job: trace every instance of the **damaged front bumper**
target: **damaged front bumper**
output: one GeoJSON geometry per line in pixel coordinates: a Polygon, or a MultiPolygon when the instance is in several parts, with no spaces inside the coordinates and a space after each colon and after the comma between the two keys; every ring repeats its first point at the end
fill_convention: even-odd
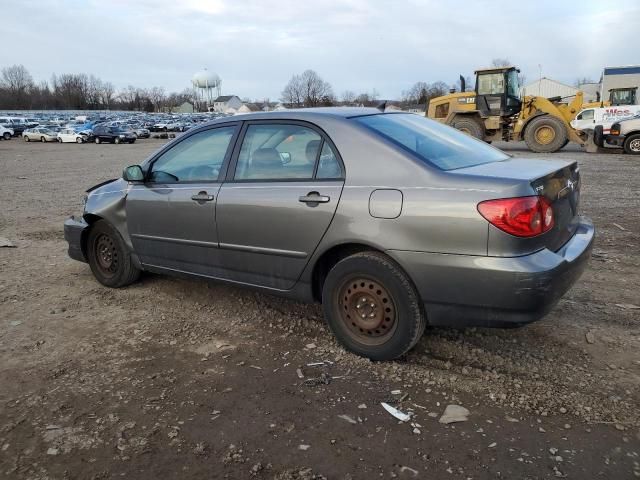
{"type": "Polygon", "coordinates": [[[64,235],[65,239],[68,243],[68,255],[72,259],[87,263],[87,259],[83,247],[83,238],[89,226],[83,218],[77,218],[72,216],[64,222],[64,235]]]}

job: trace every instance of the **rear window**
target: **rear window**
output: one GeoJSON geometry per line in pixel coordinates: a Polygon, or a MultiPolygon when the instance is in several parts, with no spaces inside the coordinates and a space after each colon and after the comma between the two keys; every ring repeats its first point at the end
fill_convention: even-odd
{"type": "Polygon", "coordinates": [[[364,125],[416,155],[420,159],[443,170],[449,170],[509,159],[508,155],[497,149],[464,133],[442,124],[414,114],[380,114],[353,118],[358,122],[364,125]]]}

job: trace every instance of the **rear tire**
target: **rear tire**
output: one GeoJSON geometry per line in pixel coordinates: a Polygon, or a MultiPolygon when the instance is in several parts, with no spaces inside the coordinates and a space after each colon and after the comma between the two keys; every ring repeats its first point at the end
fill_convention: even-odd
{"type": "Polygon", "coordinates": [[[324,315],[329,326],[339,342],[347,349],[358,355],[375,360],[392,360],[407,353],[417,342],[424,332],[426,321],[420,299],[411,281],[398,265],[384,254],[369,251],[355,254],[345,258],[337,263],[329,272],[324,283],[322,294],[324,315]]]}
{"type": "Polygon", "coordinates": [[[640,134],[633,134],[626,138],[624,145],[624,151],[628,154],[636,155],[640,155],[640,134]]]}
{"type": "Polygon", "coordinates": [[[568,135],[567,130],[563,122],[559,119],[550,115],[543,115],[536,118],[532,119],[526,127],[524,139],[529,149],[534,152],[539,153],[552,153],[560,150],[568,139],[568,135]]]}
{"type": "Polygon", "coordinates": [[[115,137],[114,140],[114,144],[120,144],[121,142],[121,141],[119,137],[115,137]]]}
{"type": "Polygon", "coordinates": [[[3,135],[3,139],[8,141],[9,140],[11,139],[11,134],[9,132],[5,132],[3,135]]]}
{"type": "Polygon", "coordinates": [[[483,140],[484,136],[484,129],[482,125],[476,120],[472,118],[460,118],[453,121],[453,127],[467,134],[480,140],[483,140]]]}
{"type": "Polygon", "coordinates": [[[86,252],[91,270],[98,282],[108,287],[117,288],[129,285],[139,278],[140,272],[132,262],[131,255],[118,231],[104,220],[100,220],[92,225],[88,235],[86,252]]]}
{"type": "Polygon", "coordinates": [[[27,135],[28,136],[24,136],[24,138],[25,142],[29,142],[30,140],[29,136],[27,135]]]}
{"type": "Polygon", "coordinates": [[[45,143],[46,141],[45,137],[43,135],[40,139],[41,142],[45,143]]]}

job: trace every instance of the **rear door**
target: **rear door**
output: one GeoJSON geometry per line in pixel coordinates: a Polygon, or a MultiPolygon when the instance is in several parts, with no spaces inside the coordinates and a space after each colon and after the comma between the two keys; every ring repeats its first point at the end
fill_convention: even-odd
{"type": "Polygon", "coordinates": [[[238,143],[227,179],[220,190],[217,206],[217,218],[222,264],[226,278],[244,283],[285,290],[293,287],[333,219],[344,184],[344,170],[337,152],[330,139],[314,126],[303,122],[263,121],[259,122],[247,122],[243,128],[242,141],[238,143]]]}
{"type": "Polygon", "coordinates": [[[144,265],[185,272],[217,277],[219,270],[218,237],[216,223],[216,200],[227,163],[237,135],[238,127],[236,123],[208,129],[185,137],[153,160],[146,174],[146,182],[132,187],[126,199],[127,224],[135,251],[144,265]]]}

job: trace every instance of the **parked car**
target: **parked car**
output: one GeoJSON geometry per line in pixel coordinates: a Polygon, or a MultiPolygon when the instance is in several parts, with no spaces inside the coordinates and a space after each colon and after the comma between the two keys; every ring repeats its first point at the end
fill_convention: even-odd
{"type": "Polygon", "coordinates": [[[149,138],[150,136],[150,132],[148,129],[141,127],[135,127],[132,129],[134,134],[137,138],[149,138]]]}
{"type": "Polygon", "coordinates": [[[93,132],[93,140],[98,144],[104,142],[119,144],[120,143],[135,143],[136,137],[131,130],[116,126],[110,126],[102,124],[94,127],[93,132]]]}
{"type": "Polygon", "coordinates": [[[5,140],[10,140],[14,134],[14,130],[10,128],[5,127],[2,125],[0,125],[0,137],[4,139],[5,140]]]}
{"type": "Polygon", "coordinates": [[[57,142],[58,140],[57,132],[54,131],[48,128],[40,127],[35,127],[37,128],[27,129],[22,132],[23,139],[27,142],[34,140],[34,141],[49,142],[57,142]]]}
{"type": "Polygon", "coordinates": [[[0,117],[0,124],[6,128],[10,129],[14,131],[14,136],[19,136],[28,128],[28,124],[26,120],[22,118],[18,117],[0,117]]]}
{"type": "Polygon", "coordinates": [[[604,135],[604,143],[613,146],[622,147],[627,154],[640,155],[640,114],[635,114],[637,115],[629,119],[618,122],[612,125],[608,134],[604,135]]]}
{"type": "Polygon", "coordinates": [[[89,137],[87,135],[75,131],[74,129],[68,128],[69,129],[64,129],[58,132],[57,136],[59,142],[64,143],[73,143],[71,142],[80,143],[85,143],[89,137]]]}
{"type": "Polygon", "coordinates": [[[409,113],[382,113],[376,109],[331,108],[251,114],[221,119],[189,130],[138,165],[127,167],[120,178],[89,188],[82,217],[67,219],[64,228],[71,258],[87,262],[98,282],[110,287],[123,287],[135,281],[142,270],[220,280],[302,300],[322,302],[326,320],[340,342],[352,352],[378,360],[393,359],[409,351],[428,325],[516,326],[537,320],[548,312],[584,271],[594,240],[594,224],[578,213],[581,182],[577,162],[514,157],[440,123],[409,113]]]}

